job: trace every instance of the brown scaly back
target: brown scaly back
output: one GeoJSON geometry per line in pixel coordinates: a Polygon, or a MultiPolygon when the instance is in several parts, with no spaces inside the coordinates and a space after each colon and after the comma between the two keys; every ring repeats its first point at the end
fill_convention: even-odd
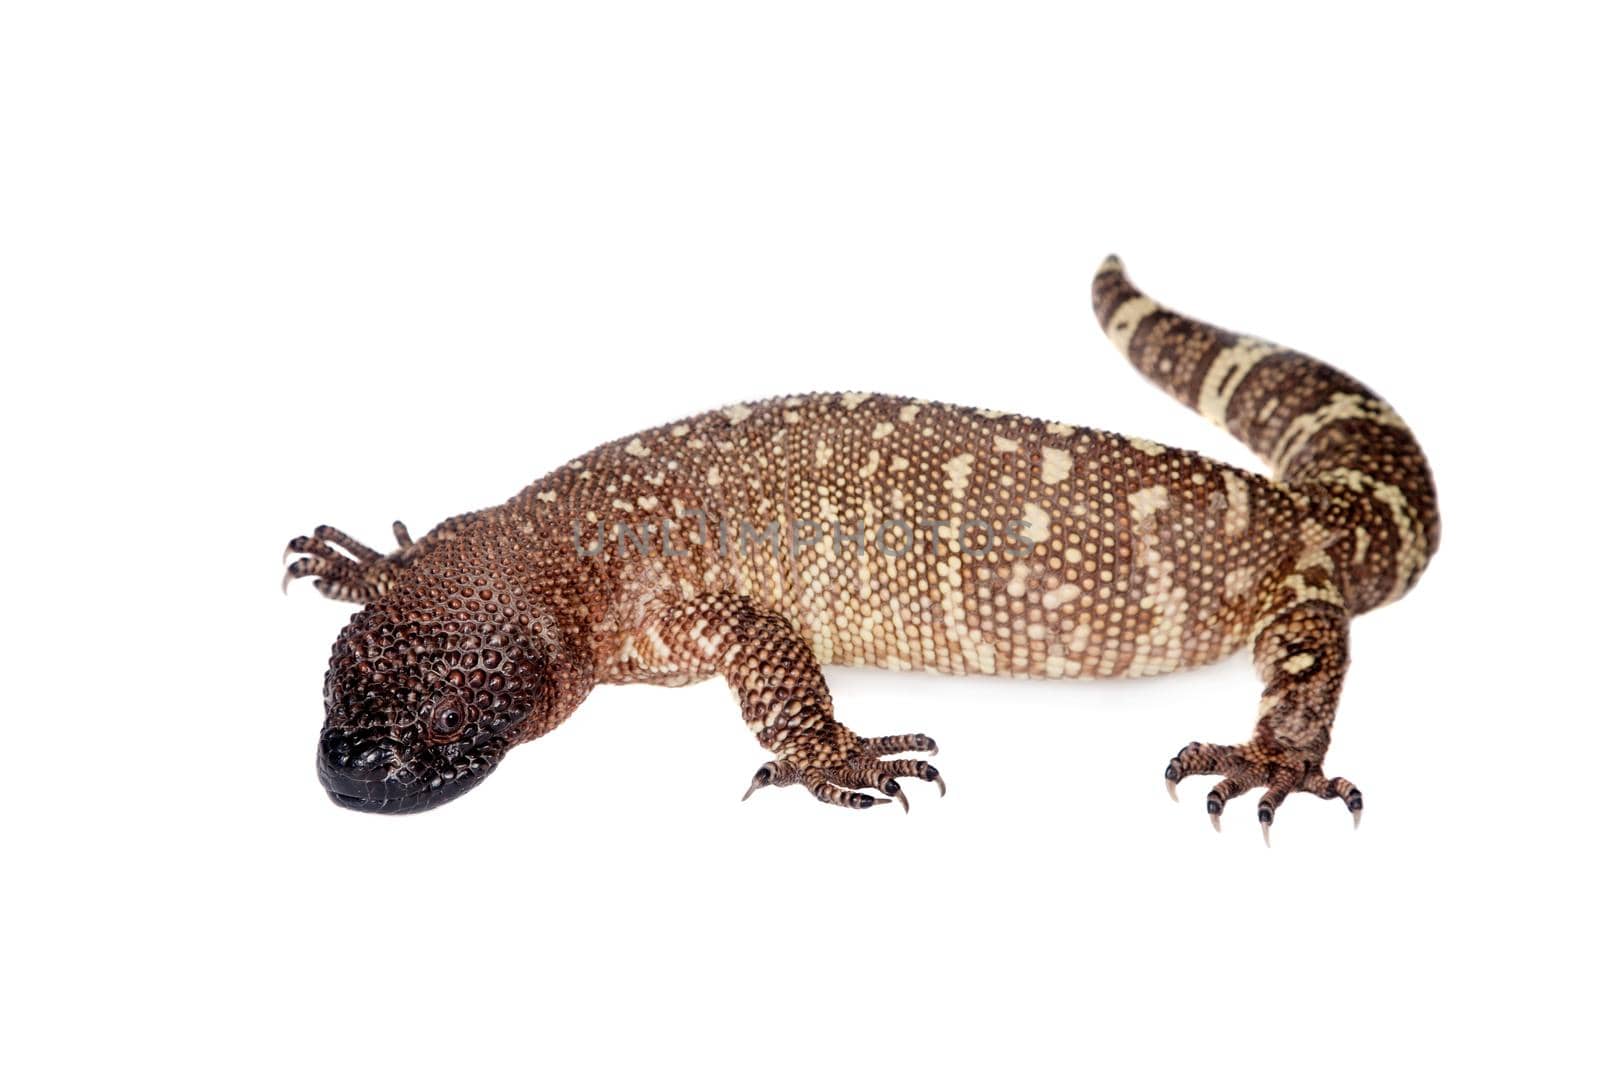
{"type": "Polygon", "coordinates": [[[1147,378],[1242,441],[1270,465],[1278,479],[1305,495],[1325,528],[1351,533],[1327,547],[1343,575],[1345,600],[1352,613],[1360,613],[1400,597],[1413,586],[1439,545],[1440,525],[1435,488],[1426,458],[1409,428],[1386,402],[1358,380],[1316,359],[1269,342],[1218,328],[1169,310],[1148,297],[1129,280],[1118,257],[1110,256],[1102,263],[1092,285],[1095,313],[1110,339],[1147,378]]]}

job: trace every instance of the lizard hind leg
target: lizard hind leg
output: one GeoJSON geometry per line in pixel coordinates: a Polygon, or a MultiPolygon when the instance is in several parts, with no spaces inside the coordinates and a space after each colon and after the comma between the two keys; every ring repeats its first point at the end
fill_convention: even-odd
{"type": "Polygon", "coordinates": [[[1291,793],[1304,792],[1324,799],[1342,799],[1358,827],[1364,803],[1360,791],[1346,779],[1326,776],[1322,765],[1348,660],[1348,618],[1331,584],[1315,584],[1320,575],[1297,574],[1272,595],[1254,644],[1255,664],[1265,683],[1256,729],[1248,743],[1234,745],[1189,744],[1170,761],[1164,776],[1175,800],[1177,783],[1192,775],[1223,775],[1206,796],[1206,806],[1214,827],[1220,831],[1222,810],[1229,801],[1252,788],[1266,788],[1257,805],[1257,817],[1267,844],[1277,809],[1291,793]]]}

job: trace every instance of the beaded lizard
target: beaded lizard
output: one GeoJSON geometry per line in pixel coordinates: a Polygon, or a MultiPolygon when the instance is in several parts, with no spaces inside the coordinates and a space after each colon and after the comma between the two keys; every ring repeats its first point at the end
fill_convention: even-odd
{"type": "Polygon", "coordinates": [[[1169,790],[1190,774],[1222,775],[1205,802],[1214,823],[1231,797],[1265,786],[1256,810],[1265,835],[1282,800],[1296,791],[1342,800],[1359,825],[1362,793],[1322,767],[1347,660],[1348,619],[1407,593],[1438,546],[1439,522],[1430,468],[1397,413],[1362,384],[1313,358],[1189,319],[1147,299],[1110,256],[1093,279],[1094,310],[1111,340],[1144,375],[1239,438],[1273,467],[1272,479],[1150,441],[987,410],[863,393],[808,394],[726,407],[609,443],[561,467],[500,506],[448,519],[415,544],[397,522],[398,550],[384,557],[330,526],[291,541],[285,581],[309,575],[327,597],[364,604],[337,639],[325,679],[318,777],[341,806],[397,813],[434,807],[482,781],[509,748],[554,729],[601,683],[683,684],[723,675],[769,760],[748,789],[802,783],[817,800],[859,809],[906,798],[898,778],[945,783],[924,756],[938,751],[925,734],[862,738],[836,720],[822,666],[843,665],[1049,678],[1146,676],[1212,662],[1248,644],[1265,687],[1252,737],[1241,745],[1188,744],[1165,768],[1169,790]]]}

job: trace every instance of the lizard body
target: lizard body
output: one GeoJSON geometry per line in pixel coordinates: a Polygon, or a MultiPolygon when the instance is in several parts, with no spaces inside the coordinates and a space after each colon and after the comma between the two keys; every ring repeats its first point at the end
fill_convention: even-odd
{"type": "Polygon", "coordinates": [[[1145,676],[1207,663],[1249,645],[1265,685],[1254,735],[1244,745],[1188,745],[1167,767],[1169,786],[1191,774],[1222,774],[1206,801],[1214,819],[1238,792],[1265,785],[1257,815],[1265,828],[1291,791],[1341,798],[1359,820],[1360,791],[1321,770],[1347,659],[1348,618],[1405,594],[1437,548],[1439,525],[1432,478],[1417,442],[1392,409],[1362,384],[1312,358],[1178,316],[1143,296],[1112,256],[1094,278],[1094,308],[1109,337],[1148,378],[1239,437],[1274,468],[1269,478],[1149,441],[1003,413],[864,393],[812,394],[730,406],[605,444],[534,483],[503,505],[448,520],[415,544],[396,523],[401,549],[385,558],[328,526],[291,542],[289,577],[314,576],[325,595],[366,604],[338,638],[327,675],[319,775],[336,802],[366,810],[405,811],[434,806],[482,780],[509,747],[553,729],[600,683],[680,684],[725,676],[757,738],[773,755],[750,786],[803,784],[819,799],[857,808],[905,798],[897,777],[944,783],[920,754],[935,751],[924,734],[862,739],[837,722],[820,666],[833,664],[1049,678],[1145,676]]]}

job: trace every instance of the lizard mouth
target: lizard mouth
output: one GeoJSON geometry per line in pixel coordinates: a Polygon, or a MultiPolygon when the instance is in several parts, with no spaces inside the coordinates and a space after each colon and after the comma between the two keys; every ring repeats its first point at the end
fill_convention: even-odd
{"type": "Polygon", "coordinates": [[[406,814],[424,811],[448,802],[479,785],[493,768],[493,764],[483,765],[481,770],[467,771],[414,784],[390,778],[365,781],[341,773],[324,759],[318,759],[318,778],[333,802],[342,808],[379,814],[406,814]]]}

